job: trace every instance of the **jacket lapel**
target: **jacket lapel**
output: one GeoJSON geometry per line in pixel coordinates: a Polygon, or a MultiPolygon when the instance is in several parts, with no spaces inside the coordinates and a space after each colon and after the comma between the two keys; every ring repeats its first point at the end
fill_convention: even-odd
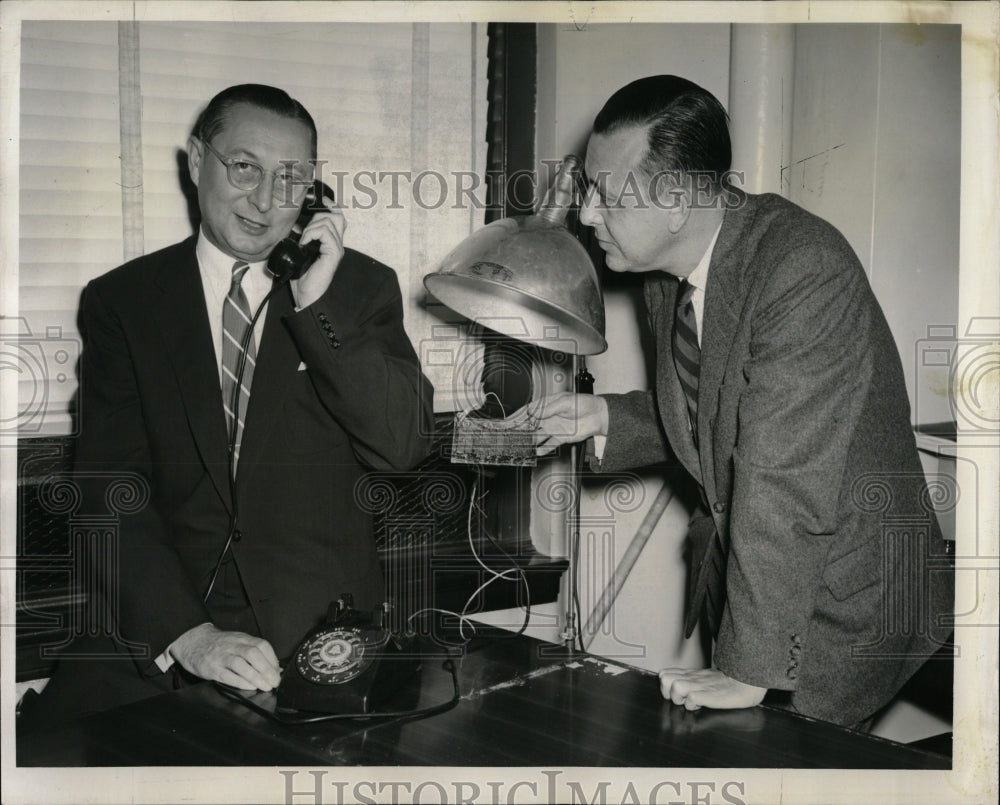
{"type": "Polygon", "coordinates": [[[222,500],[230,507],[226,426],[216,357],[195,250],[195,237],[179,245],[180,259],[168,259],[159,267],[154,283],[161,293],[159,304],[154,307],[153,315],[163,336],[185,407],[188,422],[202,460],[222,500]]]}
{"type": "Polygon", "coordinates": [[[282,319],[295,311],[290,287],[286,284],[277,290],[269,302],[252,382],[236,480],[238,491],[243,492],[255,472],[270,433],[281,410],[283,399],[294,382],[300,360],[299,353],[282,319]]]}
{"type": "Polygon", "coordinates": [[[708,500],[716,500],[713,435],[719,407],[719,393],[737,330],[741,301],[742,262],[740,252],[744,231],[752,215],[746,194],[739,194],[737,204],[726,211],[709,267],[702,327],[698,412],[698,428],[703,485],[708,500]]]}
{"type": "Polygon", "coordinates": [[[644,287],[645,299],[651,318],[651,324],[657,336],[657,349],[656,392],[661,421],[672,450],[683,465],[694,478],[700,480],[701,474],[698,461],[698,453],[694,445],[689,426],[686,399],[677,374],[673,356],[671,340],[673,329],[678,283],[667,275],[658,273],[647,278],[644,287]]]}

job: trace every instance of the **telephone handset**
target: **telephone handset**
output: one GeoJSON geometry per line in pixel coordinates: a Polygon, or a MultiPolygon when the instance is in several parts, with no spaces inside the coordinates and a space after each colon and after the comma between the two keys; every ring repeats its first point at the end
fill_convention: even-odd
{"type": "Polygon", "coordinates": [[[405,681],[421,669],[412,641],[390,632],[387,623],[387,611],[381,608],[370,614],[355,610],[351,594],[344,593],[329,609],[326,621],[305,637],[284,669],[276,697],[278,713],[300,711],[367,714],[397,693],[405,681]]]}
{"type": "Polygon", "coordinates": [[[334,192],[322,181],[316,180],[307,192],[305,200],[299,215],[289,235],[275,246],[268,259],[267,269],[279,281],[298,279],[319,256],[320,244],[318,240],[311,241],[303,247],[299,243],[302,233],[315,213],[324,212],[328,209],[323,203],[324,198],[335,200],[334,192]]]}

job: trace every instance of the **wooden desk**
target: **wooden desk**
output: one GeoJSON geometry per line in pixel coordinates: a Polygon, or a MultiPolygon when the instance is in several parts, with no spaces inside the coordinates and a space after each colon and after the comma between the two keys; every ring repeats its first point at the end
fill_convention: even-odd
{"type": "MultiPolygon", "coordinates": [[[[405,722],[343,722],[294,726],[278,724],[224,697],[211,685],[201,684],[94,716],[53,734],[18,736],[18,766],[352,765],[702,767],[945,769],[951,766],[950,759],[808,719],[768,706],[736,711],[687,711],[661,699],[656,675],[586,655],[542,654],[557,648],[523,636],[493,641],[469,652],[458,663],[461,701],[453,710],[421,720],[405,722]]],[[[449,699],[453,684],[439,657],[425,660],[422,676],[412,692],[422,707],[449,699]]]]}

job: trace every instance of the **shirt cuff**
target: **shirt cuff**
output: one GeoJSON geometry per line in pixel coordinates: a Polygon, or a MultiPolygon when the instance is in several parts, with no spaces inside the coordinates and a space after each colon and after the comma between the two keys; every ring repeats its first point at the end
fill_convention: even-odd
{"type": "Polygon", "coordinates": [[[161,672],[165,672],[171,668],[175,661],[171,653],[172,648],[175,640],[158,656],[154,659],[154,663],[161,672]]]}
{"type": "Polygon", "coordinates": [[[603,453],[606,446],[607,436],[605,435],[598,434],[593,436],[593,442],[594,456],[599,462],[603,457],[603,453]]]}
{"type": "Polygon", "coordinates": [[[174,658],[170,655],[169,648],[155,658],[154,662],[159,670],[164,673],[169,670],[174,663],[174,658]]]}

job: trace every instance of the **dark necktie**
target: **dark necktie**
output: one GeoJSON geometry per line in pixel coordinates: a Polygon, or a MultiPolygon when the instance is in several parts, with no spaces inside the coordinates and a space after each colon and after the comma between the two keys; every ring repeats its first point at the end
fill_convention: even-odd
{"type": "MultiPolygon", "coordinates": [[[[685,395],[694,444],[698,449],[697,414],[700,367],[700,349],[697,336],[698,330],[692,300],[695,288],[684,279],[679,286],[673,338],[673,353],[679,379],[685,395]]],[[[726,577],[727,553],[721,537],[717,531],[708,549],[709,566],[706,570],[704,605],[710,631],[713,636],[717,635],[726,599],[726,577]]]]}
{"type": "Polygon", "coordinates": [[[686,399],[690,427],[696,448],[698,444],[697,423],[697,414],[700,362],[700,350],[697,333],[697,324],[692,299],[695,287],[682,279],[678,292],[672,343],[674,360],[679,380],[686,399]]]}
{"type": "Polygon", "coordinates": [[[237,463],[255,363],[256,352],[254,338],[249,339],[246,361],[242,378],[242,385],[237,394],[236,380],[243,351],[243,342],[247,335],[251,318],[250,306],[241,285],[249,266],[246,262],[236,262],[233,267],[231,287],[223,305],[222,385],[228,432],[232,434],[233,418],[237,421],[233,460],[234,471],[237,463]]]}

